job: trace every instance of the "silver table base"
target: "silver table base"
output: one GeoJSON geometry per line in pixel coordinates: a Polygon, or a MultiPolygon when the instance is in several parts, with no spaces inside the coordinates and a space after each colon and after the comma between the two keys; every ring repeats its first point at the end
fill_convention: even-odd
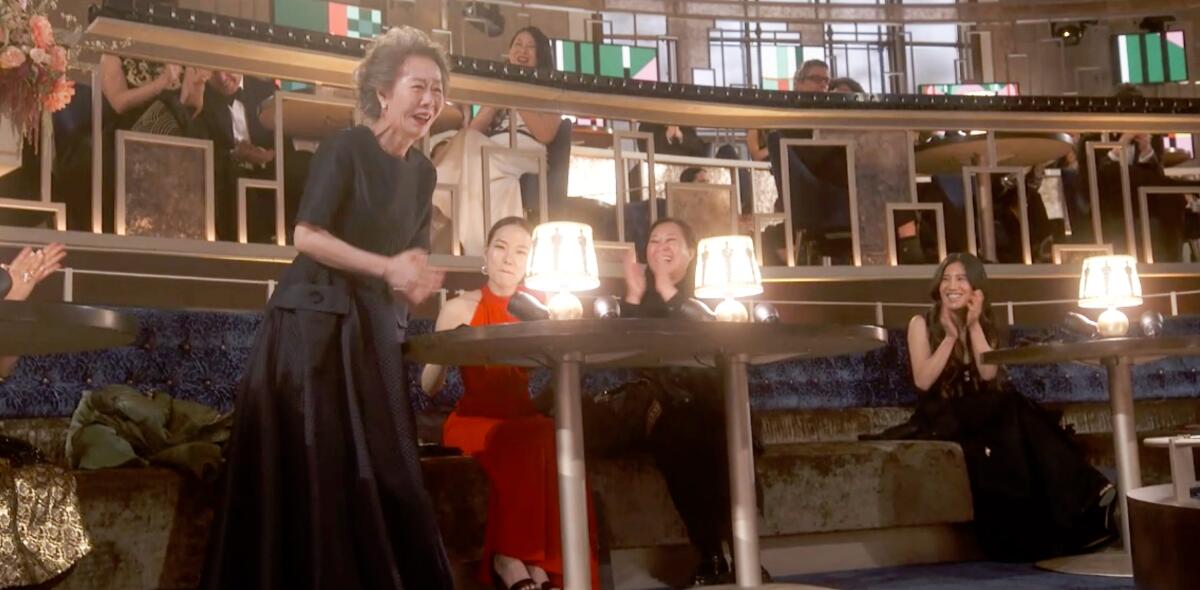
{"type": "Polygon", "coordinates": [[[1056,558],[1037,562],[1036,566],[1041,569],[1067,574],[1132,578],[1132,566],[1130,556],[1125,550],[1115,549],[1089,554],[1056,558]]]}

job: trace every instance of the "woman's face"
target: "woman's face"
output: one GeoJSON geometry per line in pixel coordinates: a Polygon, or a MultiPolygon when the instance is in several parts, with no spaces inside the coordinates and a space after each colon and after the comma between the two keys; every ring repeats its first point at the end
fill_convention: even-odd
{"type": "Polygon", "coordinates": [[[959,262],[954,262],[946,267],[940,281],[939,292],[941,302],[944,308],[953,311],[965,310],[969,300],[974,290],[967,277],[965,267],[959,262]]]}
{"type": "Polygon", "coordinates": [[[426,135],[444,106],[443,82],[440,69],[435,61],[425,56],[411,56],[402,63],[394,83],[386,94],[381,94],[379,98],[382,108],[381,118],[389,128],[399,132],[402,136],[415,140],[426,135]]]}
{"type": "Polygon", "coordinates": [[[656,277],[661,276],[682,277],[693,257],[682,229],[674,223],[664,223],[654,228],[648,240],[646,255],[649,268],[656,277]]]}
{"type": "Polygon", "coordinates": [[[528,258],[532,244],[530,233],[518,225],[507,225],[496,231],[485,252],[486,269],[490,284],[497,289],[509,292],[519,286],[525,276],[528,258]]]}
{"type": "Polygon", "coordinates": [[[539,67],[537,52],[537,45],[535,39],[530,33],[524,31],[517,34],[514,38],[510,47],[508,55],[508,60],[510,64],[534,68],[539,67]]]}

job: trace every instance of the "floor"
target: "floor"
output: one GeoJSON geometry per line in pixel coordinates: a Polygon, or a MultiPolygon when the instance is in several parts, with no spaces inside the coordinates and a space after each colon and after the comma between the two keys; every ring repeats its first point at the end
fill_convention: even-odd
{"type": "Polygon", "coordinates": [[[945,590],[957,588],[966,588],[983,590],[1019,588],[1023,590],[1133,590],[1135,586],[1132,578],[1114,578],[1070,575],[1036,569],[1032,564],[1019,564],[988,562],[968,562],[962,563],[910,566],[838,572],[797,576],[777,581],[821,586],[842,590],[945,590]]]}

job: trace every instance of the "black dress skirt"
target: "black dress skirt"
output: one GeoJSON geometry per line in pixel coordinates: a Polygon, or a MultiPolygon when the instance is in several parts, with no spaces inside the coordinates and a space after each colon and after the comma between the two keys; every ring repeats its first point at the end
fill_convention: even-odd
{"type": "MultiPolygon", "coordinates": [[[[223,486],[223,497],[211,534],[203,588],[420,589],[452,588],[448,563],[420,470],[413,419],[400,357],[407,312],[395,304],[383,281],[339,272],[300,254],[288,269],[269,303],[237,398],[235,427],[223,486]]],[[[428,247],[432,191],[436,183],[436,170],[415,148],[403,159],[384,153],[369,128],[356,126],[323,142],[314,159],[297,219],[326,230],[357,248],[389,256],[414,247],[428,247]]]]}
{"type": "Polygon", "coordinates": [[[1005,385],[1003,377],[988,383],[981,380],[974,366],[959,365],[953,369],[949,367],[929,391],[920,396],[912,420],[916,426],[913,438],[955,441],[962,447],[971,486],[977,532],[981,547],[992,559],[1016,561],[1033,560],[1078,552],[1100,539],[1111,538],[1110,516],[1100,502],[1111,499],[1103,494],[1110,482],[1089,463],[1059,421],[1060,416],[1047,410],[1005,385]]]}

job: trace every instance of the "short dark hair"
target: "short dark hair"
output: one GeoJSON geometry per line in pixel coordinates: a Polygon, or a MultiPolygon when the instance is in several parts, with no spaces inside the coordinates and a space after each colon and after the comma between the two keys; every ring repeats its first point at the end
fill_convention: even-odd
{"type": "Polygon", "coordinates": [[[1144,97],[1144,93],[1140,89],[1133,85],[1128,83],[1122,83],[1115,88],[1114,92],[1114,96],[1118,98],[1140,98],[1144,97]]]}
{"type": "Polygon", "coordinates": [[[830,70],[829,66],[825,61],[818,59],[809,59],[802,63],[799,69],[795,72],[793,82],[798,85],[804,78],[806,78],[810,70],[817,67],[821,67],[830,70]]]}
{"type": "Polygon", "coordinates": [[[700,174],[705,172],[705,169],[698,167],[689,167],[682,171],[680,178],[680,182],[688,183],[695,182],[695,180],[700,174]]]}
{"type": "Polygon", "coordinates": [[[829,86],[830,89],[835,89],[840,86],[846,86],[854,93],[865,93],[865,91],[861,84],[852,78],[848,77],[841,77],[830,81],[829,86]]]}
{"type": "Polygon", "coordinates": [[[686,243],[690,250],[695,251],[697,243],[693,229],[685,222],[679,219],[670,217],[660,217],[650,227],[647,236],[651,235],[655,229],[662,225],[669,224],[675,224],[680,230],[684,237],[686,243]]]}
{"type": "Polygon", "coordinates": [[[528,220],[520,216],[509,216],[496,221],[490,229],[487,235],[486,244],[490,245],[497,232],[504,227],[509,226],[517,226],[523,229],[528,233],[532,234],[532,227],[528,220]]]}

